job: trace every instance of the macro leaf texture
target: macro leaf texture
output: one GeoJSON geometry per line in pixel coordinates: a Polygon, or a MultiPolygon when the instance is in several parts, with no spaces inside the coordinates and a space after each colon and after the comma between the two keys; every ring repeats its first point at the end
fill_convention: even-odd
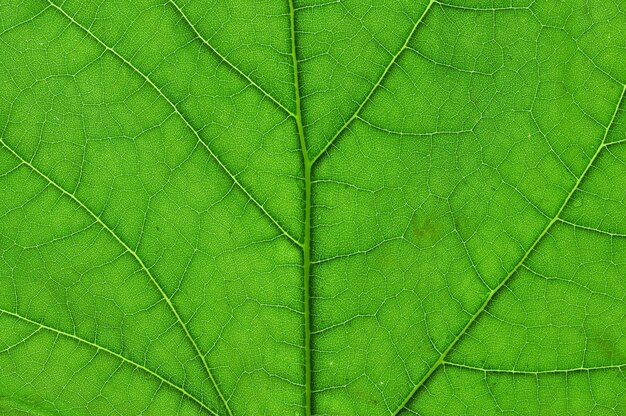
{"type": "Polygon", "coordinates": [[[626,1],[617,0],[0,0],[0,415],[305,415],[626,415],[626,1]]]}

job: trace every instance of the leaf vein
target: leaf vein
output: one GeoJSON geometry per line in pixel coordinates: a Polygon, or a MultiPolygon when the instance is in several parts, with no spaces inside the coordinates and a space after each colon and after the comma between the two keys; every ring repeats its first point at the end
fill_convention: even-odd
{"type": "Polygon", "coordinates": [[[442,365],[447,366],[466,369],[474,371],[480,371],[486,373],[500,373],[518,375],[531,375],[554,374],[560,374],[576,372],[585,372],[618,369],[620,370],[626,367],[626,364],[610,365],[606,366],[573,368],[535,371],[517,370],[504,370],[500,369],[484,368],[446,361],[442,361],[442,365]]]}
{"type": "Polygon", "coordinates": [[[303,308],[304,320],[303,324],[304,330],[304,379],[305,399],[304,408],[306,416],[311,416],[312,412],[312,335],[310,282],[311,278],[311,236],[312,224],[311,213],[312,207],[311,200],[312,196],[311,163],[307,147],[302,118],[302,112],[297,50],[296,43],[295,12],[294,1],[289,0],[290,31],[291,51],[294,82],[294,89],[296,100],[296,125],[301,149],[302,161],[304,166],[305,196],[304,228],[303,259],[303,308]]]}

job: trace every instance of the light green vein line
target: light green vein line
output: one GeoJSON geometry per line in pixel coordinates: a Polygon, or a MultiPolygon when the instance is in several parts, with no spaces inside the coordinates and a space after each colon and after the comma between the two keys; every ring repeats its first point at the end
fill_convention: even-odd
{"type": "Polygon", "coordinates": [[[317,155],[311,159],[311,164],[314,164],[333,144],[338,138],[358,116],[373,95],[381,85],[389,72],[400,56],[407,48],[417,29],[435,2],[435,0],[429,0],[429,2],[422,14],[416,22],[402,46],[393,57],[379,78],[365,98],[354,113],[332,137],[317,155]]]}
{"type": "Polygon", "coordinates": [[[73,334],[71,334],[25,317],[16,313],[2,309],[0,309],[0,317],[4,314],[36,326],[40,328],[71,339],[90,346],[99,351],[102,351],[115,357],[128,364],[140,369],[179,392],[196,403],[214,416],[219,416],[217,413],[208,407],[201,401],[192,394],[188,392],[183,388],[160,375],[154,371],[141,364],[135,362],[127,358],[122,355],[96,343],[86,340],[73,334]]]}
{"type": "Polygon", "coordinates": [[[560,369],[550,370],[534,371],[512,370],[490,369],[443,361],[441,365],[488,373],[512,374],[515,375],[534,375],[532,376],[547,374],[560,374],[576,372],[603,371],[601,370],[619,370],[626,367],[626,364],[605,366],[581,368],[560,369]]]}
{"type": "Polygon", "coordinates": [[[621,139],[619,140],[605,144],[605,147],[607,147],[621,144],[626,143],[626,139],[621,139]]]}
{"type": "Polygon", "coordinates": [[[199,356],[206,371],[216,391],[223,402],[230,416],[233,416],[226,399],[219,388],[205,358],[195,340],[191,335],[185,323],[181,318],[171,300],[145,264],[135,251],[128,246],[117,234],[114,230],[104,223],[100,217],[96,214],[75,196],[66,190],[22,157],[6,144],[3,138],[0,138],[0,144],[25,165],[44,179],[51,185],[57,189],[64,195],[68,197],[76,203],[110,234],[137,262],[149,278],[167,304],[188,339],[191,343],[195,351],[199,356]]]}
{"type": "Polygon", "coordinates": [[[51,6],[46,6],[40,11],[33,15],[27,19],[19,22],[9,27],[5,28],[1,31],[0,32],[0,37],[1,37],[10,32],[21,27],[22,26],[27,24],[31,22],[44,13],[51,6]]]}
{"type": "Polygon", "coordinates": [[[406,406],[435,371],[438,367],[444,363],[447,355],[458,343],[477,319],[486,309],[494,297],[510,280],[520,267],[521,267],[543,238],[557,221],[578,188],[605,146],[607,136],[614,122],[626,92],[626,86],[623,86],[621,94],[614,112],[610,121],[606,127],[602,140],[596,151],[579,177],[557,212],[515,266],[499,284],[489,294],[480,307],[468,321],[461,331],[457,335],[426,373],[392,414],[397,416],[406,406]]]}
{"type": "Polygon", "coordinates": [[[290,116],[295,118],[298,116],[287,108],[279,101],[259,85],[251,78],[231,62],[206,40],[198,31],[175,1],[171,0],[168,0],[173,6],[201,42],[214,54],[223,62],[224,62],[237,73],[264,95],[272,101],[290,116]]]}
{"type": "Polygon", "coordinates": [[[295,244],[301,247],[304,245],[290,234],[267,210],[243,185],[231,171],[226,166],[212,150],[207,143],[202,140],[199,133],[191,124],[179,109],[152,80],[129,61],[101,40],[87,28],[74,19],[60,7],[55,4],[50,0],[47,0],[50,4],[74,24],[84,31],[107,51],[111,52],[115,56],[135,71],[139,75],[172,107],[174,111],[185,124],[190,131],[194,134],[197,140],[230,178],[244,193],[263,213],[279,230],[281,233],[295,244]]]}
{"type": "Polygon", "coordinates": [[[311,312],[311,300],[310,291],[311,269],[311,201],[312,189],[311,172],[312,164],[309,158],[302,120],[301,101],[297,52],[296,43],[295,12],[293,0],[289,0],[291,45],[292,51],[292,61],[294,77],[294,85],[296,101],[296,121],[305,173],[305,214],[303,256],[304,334],[305,374],[305,416],[311,416],[312,412],[312,383],[311,312]]]}
{"type": "Polygon", "coordinates": [[[611,237],[622,238],[626,237],[626,233],[620,233],[607,231],[595,228],[574,223],[564,219],[560,218],[557,220],[574,228],[586,230],[592,232],[599,234],[604,235],[611,237]]]}
{"type": "Polygon", "coordinates": [[[514,10],[512,11],[519,10],[530,10],[530,6],[525,7],[523,6],[498,7],[472,7],[443,2],[439,0],[434,1],[443,7],[448,7],[448,8],[464,10],[473,11],[484,11],[488,12],[501,11],[514,10]]]}

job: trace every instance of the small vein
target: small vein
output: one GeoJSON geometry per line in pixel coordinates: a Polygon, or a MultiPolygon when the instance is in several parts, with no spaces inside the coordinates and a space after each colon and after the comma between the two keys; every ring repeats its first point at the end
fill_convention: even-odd
{"type": "Polygon", "coordinates": [[[472,133],[476,127],[477,123],[469,129],[461,130],[448,130],[429,132],[405,132],[393,130],[382,127],[367,120],[357,115],[357,119],[363,123],[376,130],[389,134],[397,135],[401,136],[422,137],[431,137],[441,135],[458,135],[472,133]]]}
{"type": "Polygon", "coordinates": [[[360,113],[373,95],[379,88],[389,72],[400,56],[408,47],[411,40],[416,32],[418,27],[425,17],[432,6],[437,1],[433,0],[429,0],[428,4],[422,14],[414,25],[401,48],[396,53],[392,58],[375,84],[356,110],[346,121],[332,137],[317,155],[311,159],[311,164],[314,164],[333,144],[337,139],[349,126],[353,121],[357,119],[360,113]]]}
{"type": "Polygon", "coordinates": [[[492,12],[496,11],[517,10],[529,10],[535,2],[534,0],[527,6],[515,6],[493,7],[473,7],[461,5],[457,5],[438,0],[435,2],[444,7],[455,9],[465,10],[470,11],[485,11],[492,12]]]}
{"type": "Polygon", "coordinates": [[[17,313],[2,309],[0,309],[0,316],[7,315],[39,327],[31,336],[43,329],[65,337],[90,346],[99,351],[102,351],[119,359],[125,363],[130,364],[156,378],[163,383],[176,390],[197,404],[210,413],[215,416],[220,416],[200,400],[183,388],[145,366],[134,361],[122,355],[103,346],[75,335],[44,324],[28,318],[17,313]]]}
{"type": "Polygon", "coordinates": [[[557,212],[517,263],[501,282],[491,291],[480,307],[471,317],[462,329],[432,365],[426,373],[392,414],[396,416],[404,409],[439,366],[443,365],[448,354],[458,343],[477,319],[486,309],[494,297],[511,279],[535,249],[539,243],[557,221],[578,188],[598,157],[606,146],[606,139],[619,111],[622,102],[626,93],[626,85],[624,85],[616,106],[611,118],[608,124],[605,128],[604,134],[598,147],[557,212]]]}
{"type": "Polygon", "coordinates": [[[624,139],[622,139],[605,144],[605,147],[607,147],[621,144],[626,143],[626,138],[624,139]]]}
{"type": "Polygon", "coordinates": [[[194,33],[199,40],[214,54],[223,62],[225,63],[260,92],[276,104],[280,108],[284,111],[291,117],[296,118],[296,114],[290,110],[253,80],[250,76],[246,74],[235,65],[232,63],[204,38],[194,26],[178,4],[173,0],[168,0],[173,6],[188,26],[194,33]]]}
{"type": "Polygon", "coordinates": [[[1,37],[10,32],[21,27],[22,26],[29,23],[45,12],[50,6],[47,6],[35,14],[30,16],[28,19],[21,21],[0,31],[0,37],[1,37]]]}
{"type": "Polygon", "coordinates": [[[593,232],[611,237],[615,237],[622,238],[626,237],[626,233],[619,233],[611,232],[587,226],[582,225],[560,218],[557,220],[568,225],[575,228],[587,230],[593,232]]]}
{"type": "Polygon", "coordinates": [[[564,369],[545,370],[537,371],[513,370],[494,369],[484,368],[462,364],[447,361],[443,361],[441,365],[466,369],[476,371],[480,371],[486,373],[500,373],[518,375],[528,375],[557,374],[576,372],[586,372],[593,371],[612,370],[616,369],[620,370],[626,368],[626,364],[625,364],[591,367],[584,367],[564,369]]]}
{"type": "Polygon", "coordinates": [[[243,185],[212,150],[205,141],[201,139],[199,132],[195,129],[173,101],[146,75],[142,72],[134,65],[120,54],[101,40],[87,28],[74,19],[60,7],[55,4],[50,0],[47,1],[74,24],[85,32],[105,49],[110,52],[138,74],[172,107],[174,111],[185,124],[188,129],[194,134],[197,140],[207,151],[212,158],[217,162],[220,167],[230,178],[244,193],[263,213],[279,230],[281,233],[299,247],[303,247],[303,243],[299,241],[286,230],[267,210],[243,185]]]}
{"type": "Polygon", "coordinates": [[[217,383],[209,367],[205,357],[189,331],[185,323],[180,316],[171,299],[165,292],[149,269],[135,251],[128,246],[117,234],[115,231],[102,221],[102,219],[74,195],[66,190],[20,155],[7,145],[3,138],[0,138],[0,144],[6,149],[23,164],[44,179],[64,195],[68,197],[83,209],[87,213],[117,241],[123,248],[127,252],[134,258],[141,268],[147,275],[152,284],[156,287],[161,296],[165,301],[196,352],[199,356],[202,362],[203,366],[219,396],[223,402],[230,415],[232,416],[226,399],[219,388],[217,383]]]}
{"type": "Polygon", "coordinates": [[[340,253],[327,257],[316,260],[311,263],[314,265],[318,265],[340,259],[344,259],[359,255],[366,255],[383,246],[389,243],[397,241],[410,242],[402,235],[388,238],[378,242],[375,244],[369,247],[346,253],[340,253]]]}

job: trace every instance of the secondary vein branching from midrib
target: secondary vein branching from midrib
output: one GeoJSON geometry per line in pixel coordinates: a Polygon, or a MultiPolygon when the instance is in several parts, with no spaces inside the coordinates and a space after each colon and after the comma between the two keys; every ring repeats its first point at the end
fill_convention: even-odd
{"type": "Polygon", "coordinates": [[[555,223],[559,221],[560,216],[577,190],[603,149],[607,146],[606,140],[626,94],[626,85],[623,84],[621,93],[614,111],[610,120],[605,129],[603,137],[595,152],[554,216],[527,250],[515,266],[495,288],[491,290],[489,294],[480,307],[472,316],[465,325],[422,378],[414,387],[410,393],[391,415],[396,416],[409,404],[421,387],[429,380],[432,375],[440,366],[444,364],[447,356],[450,352],[458,343],[462,339],[469,329],[483,313],[494,297],[511,279],[525,262],[538,245],[548,233],[555,223]]]}
{"type": "Polygon", "coordinates": [[[311,159],[311,164],[314,164],[324,154],[328,151],[328,150],[341,135],[358,117],[360,113],[371,98],[381,85],[393,66],[394,66],[398,59],[407,48],[415,33],[434,3],[437,1],[434,0],[430,0],[421,15],[415,23],[412,29],[401,48],[396,53],[385,68],[383,72],[364,99],[354,112],[337,131],[318,153],[311,159]]]}

